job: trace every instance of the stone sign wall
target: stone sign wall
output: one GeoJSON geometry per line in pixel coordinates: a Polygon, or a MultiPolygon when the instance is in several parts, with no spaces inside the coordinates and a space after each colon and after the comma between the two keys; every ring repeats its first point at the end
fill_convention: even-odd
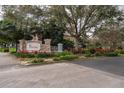
{"type": "Polygon", "coordinates": [[[32,41],[27,41],[26,48],[26,50],[31,51],[40,51],[41,47],[41,43],[43,42],[40,42],[36,41],[38,42],[32,41]]]}
{"type": "Polygon", "coordinates": [[[21,51],[34,52],[51,52],[51,46],[50,45],[51,39],[45,39],[43,44],[42,41],[36,40],[20,40],[19,46],[19,50],[17,51],[21,51]]]}

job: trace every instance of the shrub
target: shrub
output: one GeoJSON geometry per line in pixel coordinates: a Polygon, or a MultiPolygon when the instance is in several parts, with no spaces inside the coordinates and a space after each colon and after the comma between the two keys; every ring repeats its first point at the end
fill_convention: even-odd
{"type": "Polygon", "coordinates": [[[90,50],[89,49],[85,49],[81,52],[84,54],[89,54],[90,52],[90,50]]]}
{"type": "Polygon", "coordinates": [[[91,54],[95,54],[95,52],[96,52],[94,48],[92,48],[89,50],[91,54]]]}
{"type": "Polygon", "coordinates": [[[87,57],[92,57],[93,55],[90,51],[90,49],[84,49],[83,52],[84,56],[87,57]]]}
{"type": "Polygon", "coordinates": [[[69,55],[73,55],[73,53],[68,51],[63,51],[65,52],[59,52],[55,53],[56,58],[57,57],[69,55]]]}
{"type": "Polygon", "coordinates": [[[56,57],[52,60],[56,61],[60,61],[61,59],[58,57],[56,57]]]}
{"type": "Polygon", "coordinates": [[[109,57],[118,56],[118,53],[116,52],[108,52],[104,54],[106,55],[104,56],[111,56],[109,57]]]}
{"type": "Polygon", "coordinates": [[[34,58],[36,56],[33,54],[24,54],[24,57],[29,58],[34,58]]]}
{"type": "Polygon", "coordinates": [[[78,56],[74,55],[67,55],[63,56],[60,56],[60,59],[63,60],[72,60],[78,58],[78,56]]]}
{"type": "Polygon", "coordinates": [[[90,53],[88,54],[83,55],[86,57],[93,57],[94,55],[90,53]]]}
{"type": "Polygon", "coordinates": [[[9,48],[5,48],[4,51],[5,52],[9,52],[9,48]]]}
{"type": "Polygon", "coordinates": [[[96,56],[103,56],[104,54],[100,52],[96,52],[95,55],[96,56]]]}
{"type": "Polygon", "coordinates": [[[27,58],[32,58],[36,56],[34,54],[30,54],[18,53],[13,53],[16,57],[27,58]]]}
{"type": "Polygon", "coordinates": [[[16,48],[11,48],[10,47],[9,52],[14,53],[16,52],[16,48]]]}
{"type": "Polygon", "coordinates": [[[37,59],[38,58],[42,58],[53,57],[55,55],[51,53],[39,53],[41,54],[36,54],[37,59]]]}
{"type": "Polygon", "coordinates": [[[63,43],[63,48],[66,49],[73,48],[74,46],[74,42],[69,40],[64,39],[62,43],[63,43]]]}
{"type": "Polygon", "coordinates": [[[124,50],[122,50],[121,49],[120,54],[124,54],[124,50]]]}
{"type": "Polygon", "coordinates": [[[4,52],[4,49],[2,48],[0,48],[0,52],[4,52]]]}
{"type": "Polygon", "coordinates": [[[53,57],[55,55],[51,53],[45,53],[35,54],[23,53],[11,53],[13,54],[17,57],[26,58],[35,58],[33,57],[38,58],[44,58],[53,57]]]}
{"type": "Polygon", "coordinates": [[[91,53],[89,54],[95,54],[95,52],[96,52],[94,48],[90,48],[92,49],[84,49],[82,53],[87,54],[91,53]]]}
{"type": "Polygon", "coordinates": [[[40,63],[45,61],[42,59],[34,59],[30,62],[33,63],[40,63]]]}

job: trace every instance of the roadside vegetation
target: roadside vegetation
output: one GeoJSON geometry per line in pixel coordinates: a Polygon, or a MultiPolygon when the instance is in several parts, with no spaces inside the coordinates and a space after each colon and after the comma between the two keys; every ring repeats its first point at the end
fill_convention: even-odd
{"type": "Polygon", "coordinates": [[[0,52],[9,52],[16,56],[16,57],[34,64],[60,62],[64,60],[68,60],[68,61],[82,58],[82,57],[86,58],[93,57],[109,57],[124,56],[124,11],[120,9],[120,6],[110,5],[109,6],[105,5],[101,6],[101,5],[67,5],[68,6],[60,5],[53,5],[49,6],[37,5],[3,5],[2,8],[2,13],[3,18],[0,22],[0,48],[0,52]],[[57,46],[58,43],[62,43],[64,52],[58,53],[36,53],[38,52],[32,53],[28,53],[28,51],[23,51],[19,52],[18,49],[19,40],[23,39],[26,40],[32,40],[32,36],[34,32],[38,33],[38,37],[40,41],[43,41],[43,39],[51,39],[51,46],[57,46]],[[14,48],[7,48],[9,47],[16,47],[14,48]]]}
{"type": "Polygon", "coordinates": [[[14,55],[23,62],[26,62],[26,64],[28,63],[29,65],[42,64],[46,64],[55,63],[68,61],[77,60],[81,60],[83,57],[83,59],[95,57],[111,57],[124,56],[124,50],[118,50],[120,49],[114,50],[104,49],[100,49],[96,48],[98,49],[84,49],[83,48],[82,53],[76,53],[76,54],[72,52],[67,51],[52,53],[26,53],[28,52],[24,53],[12,52],[10,53],[14,55]]]}
{"type": "Polygon", "coordinates": [[[0,52],[12,52],[10,53],[15,52],[16,52],[16,48],[0,48],[0,52]]]}

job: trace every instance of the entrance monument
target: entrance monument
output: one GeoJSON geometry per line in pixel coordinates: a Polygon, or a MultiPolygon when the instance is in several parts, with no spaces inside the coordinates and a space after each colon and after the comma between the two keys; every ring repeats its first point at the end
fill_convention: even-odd
{"type": "Polygon", "coordinates": [[[31,40],[25,40],[23,39],[19,41],[19,50],[17,51],[21,52],[25,51],[30,53],[34,52],[38,52],[38,53],[42,52],[46,52],[47,53],[51,52],[51,46],[50,45],[51,39],[45,39],[42,41],[38,39],[38,35],[36,34],[32,36],[34,38],[31,40]]]}

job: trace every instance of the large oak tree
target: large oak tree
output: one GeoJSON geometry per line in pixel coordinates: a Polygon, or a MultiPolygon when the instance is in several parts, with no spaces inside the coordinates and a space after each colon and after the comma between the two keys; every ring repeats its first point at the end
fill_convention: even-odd
{"type": "Polygon", "coordinates": [[[79,6],[81,5],[72,6],[73,5],[69,6],[51,6],[50,10],[52,15],[52,18],[55,18],[59,23],[60,24],[65,26],[66,30],[70,35],[76,39],[75,45],[77,46],[75,47],[79,47],[78,45],[80,40],[83,39],[81,40],[86,40],[88,36],[88,34],[94,32],[94,30],[99,29],[106,21],[107,20],[112,19],[116,17],[120,14],[120,11],[119,11],[117,6],[99,6],[89,5],[85,5],[79,6]]]}

